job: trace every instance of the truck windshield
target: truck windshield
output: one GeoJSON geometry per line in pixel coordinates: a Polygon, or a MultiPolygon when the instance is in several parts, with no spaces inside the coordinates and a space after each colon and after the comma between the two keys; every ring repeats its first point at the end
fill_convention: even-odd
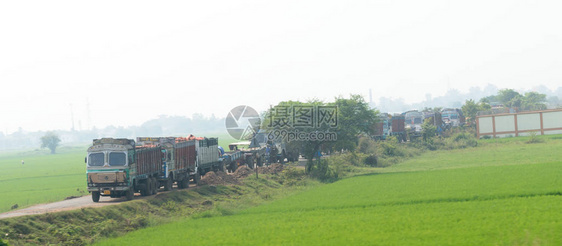
{"type": "Polygon", "coordinates": [[[414,124],[421,124],[422,123],[422,119],[420,118],[415,118],[414,120],[414,124]]]}
{"type": "Polygon", "coordinates": [[[88,161],[88,165],[91,166],[103,166],[104,164],[104,153],[93,153],[89,155],[88,161]]]}
{"type": "Polygon", "coordinates": [[[109,165],[112,166],[122,166],[126,165],[126,154],[122,152],[113,152],[109,153],[109,165]]]}

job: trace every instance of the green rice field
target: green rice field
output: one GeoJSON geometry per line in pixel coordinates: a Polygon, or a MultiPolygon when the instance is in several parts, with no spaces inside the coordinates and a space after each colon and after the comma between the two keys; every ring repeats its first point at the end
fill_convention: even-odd
{"type": "Polygon", "coordinates": [[[54,155],[48,154],[48,150],[4,154],[0,155],[0,212],[5,212],[10,210],[13,205],[18,204],[19,208],[25,207],[36,204],[63,200],[67,197],[87,194],[86,187],[84,159],[86,155],[86,147],[74,147],[70,148],[62,148],[54,155]],[[24,162],[23,166],[21,163],[22,159],[24,162]]]}
{"type": "Polygon", "coordinates": [[[428,152],[419,157],[389,168],[377,169],[375,173],[346,179],[333,183],[319,186],[264,205],[221,216],[189,218],[176,222],[133,232],[123,237],[104,241],[99,245],[183,245],[187,244],[202,245],[562,245],[562,162],[559,150],[562,146],[562,140],[554,138],[544,138],[544,143],[524,144],[524,137],[504,140],[481,140],[478,147],[458,150],[428,152]]]}

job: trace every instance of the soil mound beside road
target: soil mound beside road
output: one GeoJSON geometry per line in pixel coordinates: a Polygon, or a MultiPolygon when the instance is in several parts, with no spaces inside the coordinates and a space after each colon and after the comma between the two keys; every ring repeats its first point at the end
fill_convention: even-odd
{"type": "Polygon", "coordinates": [[[271,165],[270,166],[258,167],[258,173],[261,174],[275,174],[280,173],[282,172],[284,168],[283,164],[277,163],[271,165]]]}
{"type": "Polygon", "coordinates": [[[236,170],[233,174],[233,176],[237,179],[241,179],[245,178],[254,173],[254,170],[253,170],[246,166],[242,166],[237,169],[236,170]]]}
{"type": "Polygon", "coordinates": [[[239,184],[238,180],[236,178],[221,171],[213,172],[215,171],[211,171],[207,173],[201,178],[200,184],[205,185],[222,185],[235,184],[239,184]]]}
{"type": "MultiPolygon", "coordinates": [[[[243,166],[238,168],[235,172],[230,175],[224,172],[220,171],[215,172],[211,171],[205,174],[201,179],[200,184],[203,185],[223,185],[240,184],[241,180],[255,173],[256,170],[251,169],[247,166],[243,166]]],[[[257,167],[258,174],[276,174],[282,172],[285,167],[281,164],[277,163],[269,166],[257,167]]]]}

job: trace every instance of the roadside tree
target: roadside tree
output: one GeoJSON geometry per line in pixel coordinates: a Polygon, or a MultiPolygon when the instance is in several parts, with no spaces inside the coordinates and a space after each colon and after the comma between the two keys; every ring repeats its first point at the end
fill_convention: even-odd
{"type": "Polygon", "coordinates": [[[354,150],[357,146],[358,136],[362,133],[372,134],[372,127],[375,123],[378,112],[370,108],[367,102],[359,95],[351,95],[350,98],[337,97],[333,103],[325,103],[318,100],[309,100],[308,102],[292,101],[281,102],[277,105],[270,108],[265,117],[263,127],[271,137],[270,140],[274,140],[288,142],[296,141],[301,148],[302,155],[307,159],[306,172],[309,173],[316,168],[314,158],[319,158],[319,153],[322,151],[354,150]],[[304,139],[298,138],[291,139],[290,136],[300,136],[309,137],[304,139]]]}

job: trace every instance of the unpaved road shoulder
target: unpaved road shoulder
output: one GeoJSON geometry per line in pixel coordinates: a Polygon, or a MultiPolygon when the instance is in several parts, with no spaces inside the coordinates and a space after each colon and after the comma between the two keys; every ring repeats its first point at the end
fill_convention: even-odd
{"type": "Polygon", "coordinates": [[[112,198],[104,197],[97,203],[93,202],[90,195],[77,198],[51,203],[35,205],[27,208],[11,211],[0,214],[0,219],[23,216],[29,215],[33,215],[72,210],[81,208],[92,207],[102,207],[110,205],[116,205],[124,201],[124,198],[112,198]]]}

